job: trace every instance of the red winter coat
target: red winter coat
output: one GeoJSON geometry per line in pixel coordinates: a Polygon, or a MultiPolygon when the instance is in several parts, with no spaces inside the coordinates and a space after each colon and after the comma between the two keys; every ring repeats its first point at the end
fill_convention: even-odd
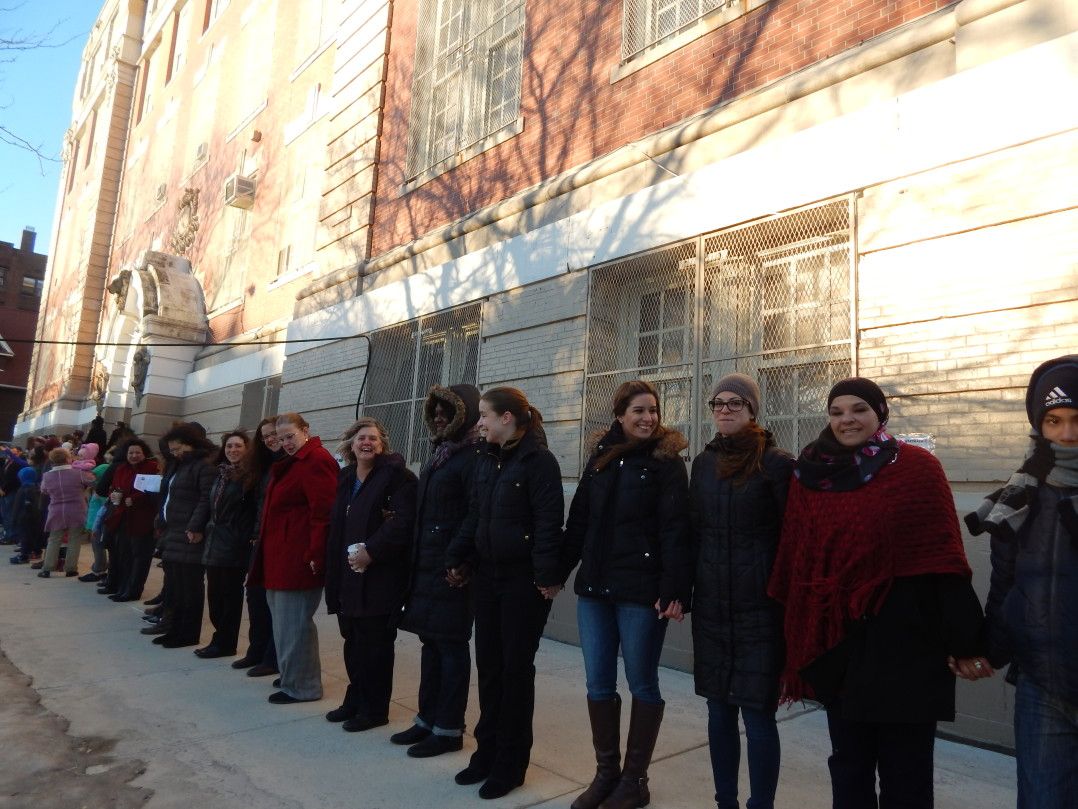
{"type": "Polygon", "coordinates": [[[339,465],[317,437],[312,437],[297,452],[274,463],[265,495],[258,549],[252,565],[249,582],[273,590],[299,590],[320,588],[323,584],[326,538],[335,497],[339,465]],[[316,572],[311,571],[311,561],[315,562],[316,572]]]}
{"type": "Polygon", "coordinates": [[[142,474],[156,475],[159,471],[157,460],[148,457],[135,466],[125,461],[116,468],[111,482],[110,491],[120,491],[122,495],[121,504],[112,508],[106,520],[107,527],[113,530],[117,530],[132,538],[150,537],[153,533],[154,519],[158,509],[159,497],[157,493],[148,493],[139,491],[134,488],[135,475],[142,474]],[[132,500],[131,506],[125,506],[127,497],[132,500]]]}

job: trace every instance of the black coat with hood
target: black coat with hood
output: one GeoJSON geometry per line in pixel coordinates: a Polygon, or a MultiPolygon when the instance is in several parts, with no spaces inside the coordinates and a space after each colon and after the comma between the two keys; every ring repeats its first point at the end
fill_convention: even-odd
{"type": "Polygon", "coordinates": [[[717,437],[694,459],[690,487],[690,507],[695,558],[695,573],[692,622],[696,692],[701,696],[760,710],[773,709],[779,698],[779,679],[784,664],[783,607],[766,594],[779,542],[789,483],[794,463],[790,455],[772,445],[765,450],[761,469],[741,482],[739,477],[720,478],[717,471],[723,440],[717,437]]]}
{"type": "Polygon", "coordinates": [[[167,491],[162,500],[163,524],[160,545],[164,562],[201,564],[205,540],[194,543],[188,542],[187,531],[204,535],[210,514],[210,493],[217,473],[210,456],[217,448],[209,445],[192,448],[180,458],[173,460],[172,473],[168,477],[167,491]]]}
{"type": "Polygon", "coordinates": [[[357,492],[353,490],[357,479],[357,466],[353,463],[341,469],[326,545],[325,599],[329,613],[352,617],[384,616],[398,612],[403,605],[408,582],[410,550],[414,525],[417,480],[399,453],[385,453],[376,457],[374,466],[357,492]],[[356,543],[365,543],[372,562],[363,573],[353,571],[347,561],[347,547],[356,543]]]}
{"type": "Polygon", "coordinates": [[[482,575],[502,579],[527,580],[544,587],[563,584],[566,577],[562,555],[563,538],[564,498],[559,463],[547,447],[545,433],[540,425],[530,428],[517,442],[505,446],[484,442],[476,461],[467,517],[447,550],[444,567],[457,568],[465,564],[476,566],[482,575]]]}
{"type": "Polygon", "coordinates": [[[425,406],[425,419],[436,447],[450,441],[453,453],[436,468],[433,457],[425,465],[419,477],[416,528],[412,551],[409,593],[401,628],[430,639],[465,642],[470,638],[473,617],[469,587],[450,587],[446,580],[445,554],[467,515],[474,468],[482,446],[475,431],[478,414],[479,391],[472,385],[457,385],[449,388],[434,386],[429,393],[425,406]],[[453,416],[444,429],[438,432],[433,422],[434,408],[439,403],[452,410],[453,416]]]}
{"type": "Polygon", "coordinates": [[[230,464],[223,464],[218,467],[218,473],[213,485],[210,498],[211,507],[210,520],[207,526],[202,563],[208,567],[229,567],[246,569],[249,565],[255,534],[256,512],[259,500],[256,488],[245,489],[243,480],[238,470],[230,464]]]}
{"type": "Polygon", "coordinates": [[[688,479],[685,462],[679,454],[689,445],[682,433],[661,427],[662,433],[622,453],[597,470],[597,461],[614,446],[627,443],[620,424],[616,421],[595,447],[572,502],[565,530],[565,565],[570,569],[580,560],[574,590],[580,596],[637,603],[651,607],[661,600],[664,605],[677,599],[688,609],[690,585],[688,518],[688,479]]]}

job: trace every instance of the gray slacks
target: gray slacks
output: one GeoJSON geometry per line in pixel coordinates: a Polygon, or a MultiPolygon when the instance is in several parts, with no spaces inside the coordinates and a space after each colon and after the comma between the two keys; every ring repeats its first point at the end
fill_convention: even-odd
{"type": "Polygon", "coordinates": [[[276,647],[281,684],[279,689],[295,699],[308,701],[321,699],[323,694],[317,630],[313,618],[322,600],[322,587],[313,589],[299,590],[266,590],[267,601],[272,617],[273,636],[276,647]]]}

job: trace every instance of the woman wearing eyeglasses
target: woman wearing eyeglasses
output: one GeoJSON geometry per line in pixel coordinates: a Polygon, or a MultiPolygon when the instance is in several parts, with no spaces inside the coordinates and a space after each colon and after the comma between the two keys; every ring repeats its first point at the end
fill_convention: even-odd
{"type": "Polygon", "coordinates": [[[709,744],[718,809],[737,809],[741,749],[738,719],[740,714],[746,729],[750,794],[748,806],[758,809],[773,809],[781,757],[776,715],[784,650],[782,607],[767,595],[767,587],[779,541],[793,460],[756,421],[760,408],[760,391],[754,379],[735,372],[719,380],[708,403],[717,432],[714,438],[693,461],[690,488],[690,512],[696,555],[693,612],[694,673],[696,692],[707,699],[709,744]]]}

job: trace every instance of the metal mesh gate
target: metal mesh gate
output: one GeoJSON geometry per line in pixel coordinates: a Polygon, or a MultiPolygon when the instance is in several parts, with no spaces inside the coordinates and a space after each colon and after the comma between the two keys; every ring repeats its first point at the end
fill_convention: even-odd
{"type": "Polygon", "coordinates": [[[430,385],[475,384],[478,371],[480,304],[473,304],[410,321],[371,333],[371,345],[367,384],[367,395],[362,414],[377,418],[386,425],[393,448],[404,456],[409,464],[422,464],[429,456],[428,433],[423,420],[423,404],[430,385]]]}
{"type": "Polygon", "coordinates": [[[407,164],[409,177],[413,177],[516,120],[519,114],[524,23],[524,0],[421,0],[412,93],[407,164]]]}
{"type": "Polygon", "coordinates": [[[585,435],[609,425],[612,394],[619,383],[632,378],[648,379],[659,388],[664,422],[685,432],[695,453],[714,434],[706,402],[715,380],[734,370],[752,375],[760,384],[763,402],[759,420],[775,433],[779,446],[795,452],[823,428],[826,393],[835,381],[851,374],[853,345],[851,200],[844,199],[757,221],[593,269],[590,275],[585,435]]]}
{"type": "Polygon", "coordinates": [[[622,59],[626,60],[668,36],[681,30],[711,11],[728,6],[741,6],[744,0],[624,0],[623,7],[622,42],[622,59]]]}

